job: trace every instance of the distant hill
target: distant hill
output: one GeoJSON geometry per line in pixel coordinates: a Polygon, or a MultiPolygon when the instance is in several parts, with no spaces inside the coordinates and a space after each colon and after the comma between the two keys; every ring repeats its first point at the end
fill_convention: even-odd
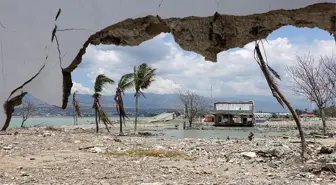
{"type": "MultiPolygon", "coordinates": [[[[182,107],[178,98],[175,94],[163,94],[145,93],[146,98],[141,97],[139,100],[139,104],[140,108],[147,109],[178,109],[182,107]]],[[[270,96],[242,95],[237,96],[225,97],[214,97],[212,101],[239,101],[254,100],[256,108],[256,111],[273,112],[285,112],[286,110],[282,108],[274,98],[270,96]]],[[[82,106],[87,107],[92,107],[92,95],[84,94],[78,94],[77,99],[81,102],[82,106]]],[[[135,104],[134,94],[125,94],[123,98],[124,102],[126,108],[134,108],[135,104]]],[[[295,108],[302,109],[309,108],[309,103],[300,99],[291,99],[291,102],[295,108]]],[[[115,107],[114,96],[102,96],[101,101],[102,105],[106,107],[115,107]]],[[[30,95],[27,95],[25,98],[32,100],[34,104],[38,107],[46,107],[51,106],[30,95]]],[[[69,103],[71,107],[72,96],[69,96],[69,103]]]]}

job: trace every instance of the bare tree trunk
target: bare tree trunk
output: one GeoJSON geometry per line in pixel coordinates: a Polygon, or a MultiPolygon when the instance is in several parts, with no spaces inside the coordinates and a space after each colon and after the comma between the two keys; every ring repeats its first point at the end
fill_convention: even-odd
{"type": "Polygon", "coordinates": [[[306,143],[303,131],[302,129],[300,120],[294,109],[290,103],[284,96],[280,91],[278,87],[276,86],[275,85],[274,89],[280,97],[290,111],[297,126],[299,133],[301,141],[301,157],[304,157],[304,155],[306,151],[306,143]]]}
{"type": "Polygon", "coordinates": [[[99,129],[98,122],[98,110],[96,106],[95,109],[95,116],[96,128],[96,132],[97,134],[99,129]]]}
{"type": "Polygon", "coordinates": [[[137,125],[138,111],[138,97],[139,97],[137,93],[135,102],[136,110],[135,120],[134,127],[134,132],[137,133],[137,125]]]}
{"type": "Polygon", "coordinates": [[[74,121],[74,125],[76,125],[76,120],[75,107],[73,107],[73,113],[74,121]]]}
{"type": "Polygon", "coordinates": [[[25,127],[24,126],[24,122],[25,124],[26,119],[23,119],[21,124],[21,128],[25,127]]]}
{"type": "MultiPolygon", "coordinates": [[[[26,122],[24,114],[26,113],[24,112],[23,113],[22,118],[21,129],[24,125],[25,120],[26,122]]],[[[26,110],[22,110],[24,111],[26,110]]]]}
{"type": "Polygon", "coordinates": [[[185,131],[186,127],[186,123],[185,119],[187,118],[187,114],[186,116],[187,112],[187,106],[185,105],[184,111],[184,115],[183,128],[185,131]]]}
{"type": "Polygon", "coordinates": [[[119,112],[120,126],[120,134],[118,134],[122,136],[123,134],[124,136],[123,131],[123,122],[121,113],[119,112]]]}
{"type": "Polygon", "coordinates": [[[323,127],[323,134],[326,135],[327,135],[326,126],[326,120],[325,115],[324,108],[320,108],[321,112],[321,116],[323,127]]]}
{"type": "Polygon", "coordinates": [[[259,49],[256,48],[256,51],[261,64],[261,70],[262,70],[264,75],[270,86],[271,87],[273,87],[273,89],[277,94],[290,111],[294,119],[298,129],[301,141],[301,157],[304,158],[304,155],[306,151],[306,143],[303,131],[301,125],[300,120],[294,109],[290,103],[282,93],[279,88],[274,82],[268,71],[264,71],[263,69],[267,69],[267,67],[264,61],[261,53],[259,49]]]}

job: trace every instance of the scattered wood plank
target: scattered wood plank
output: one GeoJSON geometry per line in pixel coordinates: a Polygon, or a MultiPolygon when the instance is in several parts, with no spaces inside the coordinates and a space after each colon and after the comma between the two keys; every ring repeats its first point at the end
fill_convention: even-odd
{"type": "Polygon", "coordinates": [[[87,146],[85,147],[80,147],[79,150],[84,150],[96,147],[94,146],[87,146]]]}

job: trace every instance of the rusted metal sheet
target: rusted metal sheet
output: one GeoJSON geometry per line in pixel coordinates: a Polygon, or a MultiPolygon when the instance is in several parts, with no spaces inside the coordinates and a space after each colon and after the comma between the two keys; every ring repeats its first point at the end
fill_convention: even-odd
{"type": "Polygon", "coordinates": [[[247,111],[252,111],[253,109],[253,102],[219,102],[215,103],[215,110],[230,110],[228,111],[232,110],[233,112],[233,110],[240,111],[238,110],[247,111]]]}

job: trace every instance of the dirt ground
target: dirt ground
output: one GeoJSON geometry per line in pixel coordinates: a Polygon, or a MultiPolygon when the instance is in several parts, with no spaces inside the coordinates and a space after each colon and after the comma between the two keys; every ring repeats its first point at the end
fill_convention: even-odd
{"type": "Polygon", "coordinates": [[[336,164],[336,152],[320,153],[322,147],[332,150],[335,144],[335,138],[307,138],[309,144],[310,158],[303,164],[299,156],[300,146],[298,138],[284,137],[260,139],[256,138],[252,141],[242,140],[194,139],[165,139],[155,136],[146,137],[134,136],[118,136],[114,133],[108,133],[104,130],[96,134],[93,126],[78,127],[48,127],[17,129],[12,129],[0,135],[0,184],[109,184],[113,185],[126,184],[135,185],[140,184],[144,185],[185,184],[226,184],[237,185],[254,184],[263,185],[270,184],[274,185],[279,184],[307,185],[314,184],[331,184],[336,182],[336,177],[332,169],[324,169],[326,164],[336,164]]]}

